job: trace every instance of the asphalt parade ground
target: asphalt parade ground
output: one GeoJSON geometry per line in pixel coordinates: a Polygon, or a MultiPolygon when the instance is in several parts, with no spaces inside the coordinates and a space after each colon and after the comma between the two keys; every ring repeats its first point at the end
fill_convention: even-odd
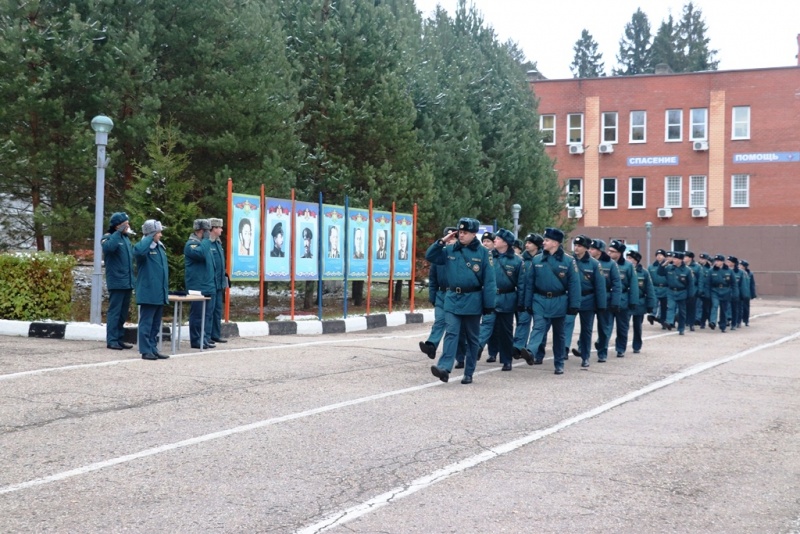
{"type": "Polygon", "coordinates": [[[598,363],[594,354],[588,371],[579,370],[580,359],[571,356],[564,375],[554,376],[551,352],[543,365],[529,366],[519,359],[511,372],[500,372],[500,365],[479,362],[473,384],[462,386],[457,370],[446,385],[430,374],[431,361],[417,347],[429,332],[430,323],[332,335],[237,338],[206,352],[188,350],[167,360],[145,361],[134,351],[111,351],[98,342],[0,337],[0,532],[93,532],[580,533],[800,533],[800,308],[797,301],[753,300],[750,326],[725,334],[707,329],[682,335],[645,324],[643,352],[598,363]]]}

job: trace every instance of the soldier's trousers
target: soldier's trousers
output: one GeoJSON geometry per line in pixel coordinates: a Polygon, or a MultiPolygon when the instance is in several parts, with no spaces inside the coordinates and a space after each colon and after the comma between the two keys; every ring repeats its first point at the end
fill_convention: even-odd
{"type": "Polygon", "coordinates": [[[712,294],[711,301],[711,307],[709,319],[709,324],[714,324],[716,318],[721,331],[725,331],[729,314],[730,301],[726,300],[722,300],[717,296],[712,294]]]}
{"type": "Polygon", "coordinates": [[[668,298],[668,308],[666,320],[666,324],[674,324],[677,318],[677,326],[679,332],[684,332],[686,324],[686,299],[677,300],[673,298],[668,298]]]}
{"type": "Polygon", "coordinates": [[[597,343],[598,359],[602,360],[606,359],[608,352],[608,345],[613,330],[614,322],[614,314],[608,309],[597,311],[597,324],[598,338],[597,343]]]}
{"type": "Polygon", "coordinates": [[[546,337],[548,331],[552,326],[553,334],[553,349],[555,369],[563,369],[565,352],[564,343],[564,327],[565,317],[556,317],[550,318],[534,314],[534,320],[530,339],[527,348],[532,353],[537,352],[546,337]]]}
{"type": "Polygon", "coordinates": [[[631,311],[626,307],[622,307],[614,314],[614,318],[616,325],[615,349],[618,354],[624,354],[627,348],[628,336],[630,321],[630,317],[631,311]]]}
{"type": "Polygon", "coordinates": [[[211,339],[221,339],[221,323],[224,301],[225,289],[218,289],[216,293],[215,299],[213,300],[212,321],[210,336],[211,339]]]}
{"type": "Polygon", "coordinates": [[[210,300],[205,301],[205,316],[203,316],[203,302],[199,301],[195,301],[191,302],[190,307],[189,323],[190,329],[190,342],[192,346],[198,348],[203,344],[207,344],[211,336],[211,326],[214,306],[217,295],[213,294],[210,300]],[[203,328],[203,339],[201,339],[201,328],[203,328]]]}
{"type": "Polygon", "coordinates": [[[747,326],[749,326],[750,312],[750,299],[742,299],[742,306],[741,321],[747,326]]]}
{"type": "Polygon", "coordinates": [[[162,323],[163,309],[163,305],[157,305],[141,304],[139,308],[138,339],[138,347],[140,354],[152,354],[157,352],[157,346],[158,334],[162,323]]]}
{"type": "Polygon", "coordinates": [[[494,329],[492,337],[495,340],[498,351],[500,362],[504,364],[512,362],[513,334],[513,324],[514,312],[495,312],[495,319],[494,329]]]}
{"type": "Polygon", "coordinates": [[[730,319],[730,325],[732,329],[738,327],[740,321],[741,313],[741,302],[740,298],[735,300],[731,300],[730,305],[731,314],[730,319]]]}
{"type": "Polygon", "coordinates": [[[532,316],[526,311],[521,311],[517,313],[517,321],[514,334],[513,342],[513,346],[519,349],[524,348],[530,335],[532,316]]]}
{"type": "Polygon", "coordinates": [[[107,345],[119,345],[124,342],[125,333],[124,328],[124,324],[128,320],[132,291],[131,289],[123,290],[109,290],[109,301],[106,320],[107,324],[106,331],[106,337],[107,345]]]}
{"type": "MultiPolygon", "coordinates": [[[[590,358],[593,328],[595,318],[595,314],[594,310],[581,310],[578,314],[581,329],[578,340],[577,346],[581,356],[582,360],[586,361],[590,358]]],[[[565,319],[565,323],[571,320],[573,330],[576,316],[567,315],[565,319]]],[[[572,335],[572,329],[568,334],[572,335]]],[[[565,333],[565,340],[568,339],[565,333]]]]}
{"type": "Polygon", "coordinates": [[[434,321],[429,335],[426,341],[432,344],[438,349],[439,344],[444,336],[445,330],[445,312],[443,306],[437,304],[434,309],[434,321]]]}
{"type": "Polygon", "coordinates": [[[699,298],[699,302],[701,305],[696,305],[696,315],[697,321],[701,327],[705,327],[705,324],[709,321],[711,306],[711,298],[704,296],[699,298]]]}
{"type": "Polygon", "coordinates": [[[492,314],[483,315],[481,319],[479,334],[479,349],[488,346],[489,357],[496,356],[497,352],[496,344],[492,337],[496,319],[496,313],[490,313],[492,314]]]}
{"type": "Polygon", "coordinates": [[[698,300],[697,297],[687,297],[686,302],[686,322],[690,328],[693,328],[696,322],[696,309],[698,300]]]}
{"type": "Polygon", "coordinates": [[[632,315],[632,330],[633,334],[632,347],[633,351],[636,352],[640,351],[643,345],[642,334],[642,328],[644,317],[644,315],[632,315]]]}
{"type": "Polygon", "coordinates": [[[445,311],[446,332],[444,338],[443,350],[437,365],[440,369],[452,371],[459,344],[459,337],[463,334],[466,345],[465,366],[464,375],[471,377],[475,370],[479,345],[478,341],[481,324],[481,315],[460,315],[445,311]]]}

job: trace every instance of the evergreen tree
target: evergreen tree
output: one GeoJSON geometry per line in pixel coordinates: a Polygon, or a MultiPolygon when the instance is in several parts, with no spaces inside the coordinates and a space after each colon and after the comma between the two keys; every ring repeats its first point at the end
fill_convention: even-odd
{"type": "Polygon", "coordinates": [[[586,29],[582,29],[581,37],[575,44],[573,48],[574,52],[574,58],[570,68],[574,78],[589,78],[605,76],[605,68],[602,59],[602,54],[598,52],[598,45],[591,34],[586,29]]]}
{"type": "Polygon", "coordinates": [[[718,51],[709,49],[710,39],[706,37],[707,27],[703,19],[701,10],[694,7],[693,3],[689,2],[684,6],[681,20],[678,26],[677,50],[679,55],[683,58],[683,64],[680,72],[694,72],[708,70],[717,70],[719,61],[714,59],[718,51]]]}
{"type": "Polygon", "coordinates": [[[677,53],[678,47],[677,39],[678,39],[677,29],[671,13],[667,20],[662,22],[654,39],[651,50],[652,54],[651,59],[651,69],[655,72],[655,66],[659,64],[666,64],[674,71],[678,71],[683,67],[679,62],[677,53]]]}
{"type": "Polygon", "coordinates": [[[619,52],[616,60],[621,67],[612,71],[615,76],[644,74],[652,72],[651,68],[652,60],[650,23],[645,13],[638,8],[631,20],[625,27],[625,34],[619,43],[619,52]]]}

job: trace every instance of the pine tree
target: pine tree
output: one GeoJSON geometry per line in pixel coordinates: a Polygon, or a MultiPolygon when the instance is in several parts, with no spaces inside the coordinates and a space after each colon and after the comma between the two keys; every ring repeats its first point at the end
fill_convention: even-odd
{"type": "Polygon", "coordinates": [[[617,61],[621,68],[612,70],[614,75],[634,75],[652,72],[651,67],[651,31],[649,21],[645,13],[638,8],[631,20],[625,27],[625,35],[619,42],[619,52],[617,56],[617,61]]]}
{"type": "Polygon", "coordinates": [[[677,38],[678,40],[677,29],[671,14],[668,19],[662,22],[654,39],[651,50],[652,54],[651,59],[651,68],[654,72],[656,65],[662,64],[666,64],[674,71],[679,71],[683,66],[679,63],[677,51],[678,47],[677,38]]]}
{"type": "Polygon", "coordinates": [[[690,2],[684,6],[681,20],[678,26],[678,54],[684,58],[684,64],[679,72],[692,72],[708,70],[717,70],[719,61],[714,59],[718,51],[709,48],[710,39],[706,37],[707,27],[703,19],[702,10],[694,8],[694,4],[690,2]]]}
{"type": "Polygon", "coordinates": [[[598,45],[591,34],[586,29],[582,29],[581,38],[574,44],[574,58],[570,68],[574,78],[589,78],[605,76],[605,67],[602,58],[602,54],[598,52],[598,45]]]}

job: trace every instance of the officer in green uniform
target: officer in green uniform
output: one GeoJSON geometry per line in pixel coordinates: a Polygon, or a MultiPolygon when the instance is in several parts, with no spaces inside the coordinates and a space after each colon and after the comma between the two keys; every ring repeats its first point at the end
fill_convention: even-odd
{"type": "Polygon", "coordinates": [[[725,263],[725,256],[720,254],[715,256],[713,266],[710,271],[708,281],[711,297],[711,307],[709,319],[709,327],[714,330],[718,321],[721,332],[725,332],[727,324],[729,319],[731,295],[735,287],[735,281],[732,272],[725,263]]]}
{"type": "Polygon", "coordinates": [[[698,257],[698,263],[700,267],[698,274],[697,288],[698,290],[698,297],[696,300],[696,325],[703,329],[708,321],[711,307],[711,297],[708,279],[711,267],[712,259],[707,253],[701,253],[698,257]]]}
{"type": "Polygon", "coordinates": [[[221,333],[221,321],[223,309],[225,290],[228,286],[228,279],[226,271],[226,260],[221,238],[223,231],[223,221],[219,218],[209,218],[209,222],[211,227],[209,238],[211,242],[211,249],[214,268],[215,296],[213,300],[214,304],[212,312],[212,319],[210,337],[211,341],[215,343],[226,343],[227,339],[222,338],[221,333]]]}
{"type": "Polygon", "coordinates": [[[211,326],[216,294],[216,286],[214,276],[214,268],[210,237],[211,225],[207,219],[196,219],[193,224],[193,232],[189,237],[184,249],[185,283],[187,290],[200,291],[203,296],[211,298],[206,301],[205,316],[202,311],[202,302],[191,302],[189,321],[191,348],[212,348],[216,346],[211,340],[211,326]],[[203,336],[201,340],[201,329],[203,336]]]}
{"type": "Polygon", "coordinates": [[[133,251],[129,236],[129,219],[126,213],[122,212],[113,213],[110,219],[108,232],[102,236],[101,243],[105,265],[106,284],[109,295],[106,332],[107,348],[115,350],[131,349],[132,345],[124,342],[124,325],[128,318],[132,292],[134,287],[133,251]]]}
{"type": "Polygon", "coordinates": [[[518,307],[518,282],[522,263],[522,259],[516,255],[513,249],[515,238],[513,233],[507,229],[501,228],[496,233],[494,250],[492,252],[493,257],[497,292],[495,308],[495,321],[492,335],[497,345],[503,371],[512,371],[513,326],[514,315],[518,307]]]}
{"type": "Polygon", "coordinates": [[[639,354],[643,345],[642,332],[642,326],[645,313],[652,313],[657,304],[654,287],[650,275],[649,270],[645,269],[640,263],[642,257],[639,251],[629,250],[626,255],[633,266],[637,279],[637,283],[639,290],[639,303],[632,312],[632,323],[633,335],[632,348],[634,354],[639,354]]]}
{"type": "MultiPolygon", "coordinates": [[[[605,311],[607,307],[606,280],[603,274],[599,262],[588,253],[592,243],[592,239],[585,235],[578,235],[573,241],[574,256],[580,277],[581,291],[581,303],[579,307],[580,326],[581,326],[577,349],[573,348],[572,353],[582,359],[581,368],[586,370],[590,365],[591,344],[595,315],[598,311],[605,311]]],[[[565,339],[570,340],[574,329],[575,316],[568,315],[566,319],[566,330],[565,339]]]]}
{"type": "Polygon", "coordinates": [[[616,329],[615,348],[617,357],[624,357],[627,346],[631,313],[635,310],[639,303],[639,291],[636,275],[632,264],[624,259],[623,255],[627,246],[619,240],[612,240],[608,247],[608,253],[611,259],[617,263],[620,277],[621,293],[618,311],[614,315],[616,329]]]}
{"type": "Polygon", "coordinates": [[[136,290],[136,302],[139,307],[138,340],[138,346],[142,359],[150,360],[167,359],[168,355],[161,354],[158,350],[157,341],[161,326],[164,306],[168,304],[169,292],[169,286],[168,263],[164,245],[161,240],[163,227],[159,221],[151,219],[144,222],[142,229],[143,239],[132,249],[137,265],[136,290]]]}
{"type": "MultiPolygon", "coordinates": [[[[488,354],[487,363],[493,363],[497,361],[498,349],[496,341],[492,336],[496,318],[494,312],[483,316],[481,319],[481,325],[479,333],[479,350],[477,360],[480,361],[484,348],[488,346],[488,354]]],[[[481,243],[491,254],[495,247],[495,233],[487,231],[481,235],[481,243]]]]}
{"type": "Polygon", "coordinates": [[[431,367],[432,374],[444,382],[448,381],[456,355],[459,335],[464,331],[467,347],[465,371],[462,384],[472,383],[478,350],[478,338],[481,316],[493,313],[496,302],[496,283],[493,268],[493,260],[486,248],[482,247],[476,236],[480,225],[478,220],[470,218],[461,218],[458,224],[458,241],[450,246],[445,243],[453,233],[433,243],[426,252],[426,260],[433,264],[444,265],[448,283],[448,288],[444,303],[445,317],[445,334],[443,351],[438,364],[431,367]]]}
{"type": "Polygon", "coordinates": [[[655,294],[658,304],[654,314],[648,314],[647,320],[652,326],[655,320],[662,324],[662,330],[667,329],[665,319],[667,315],[668,299],[667,300],[668,287],[666,277],[658,273],[658,269],[666,262],[667,252],[663,249],[658,249],[655,254],[655,260],[648,268],[655,290],[655,294]]]}
{"type": "Polygon", "coordinates": [[[695,330],[697,310],[698,303],[701,302],[699,297],[700,293],[700,286],[702,282],[702,266],[695,261],[695,254],[691,251],[684,251],[684,256],[683,263],[692,271],[694,286],[694,296],[687,297],[686,304],[687,311],[686,314],[687,317],[686,322],[691,332],[695,330]]]}
{"type": "Polygon", "coordinates": [[[531,233],[526,236],[524,244],[525,250],[522,255],[522,263],[518,280],[518,297],[517,320],[514,337],[514,346],[512,350],[512,358],[518,359],[529,338],[532,318],[526,309],[524,304],[525,284],[529,276],[529,271],[532,267],[532,259],[540,252],[543,241],[543,237],[539,234],[535,233],[531,233]]]}
{"type": "Polygon", "coordinates": [[[525,293],[524,300],[525,306],[533,315],[533,328],[526,348],[521,351],[528,365],[543,363],[541,359],[534,359],[532,351],[540,347],[549,329],[553,328],[553,347],[555,374],[561,375],[564,371],[565,341],[564,321],[566,315],[577,315],[581,302],[581,286],[577,266],[573,258],[563,250],[562,245],[564,237],[563,231],[557,228],[546,228],[543,243],[543,252],[534,258],[528,279],[525,283],[525,293]]]}
{"type": "Polygon", "coordinates": [[[755,279],[753,274],[749,268],[749,262],[744,259],[740,260],[740,265],[744,271],[748,281],[749,293],[747,298],[743,299],[742,304],[742,322],[747,326],[749,326],[750,312],[750,300],[757,298],[755,279]]]}
{"type": "Polygon", "coordinates": [[[678,335],[684,335],[686,323],[686,299],[694,295],[695,287],[692,271],[683,264],[684,254],[679,251],[671,251],[672,264],[664,265],[659,268],[659,273],[667,279],[668,289],[668,304],[666,324],[668,330],[672,329],[677,321],[678,335]]]}
{"type": "Polygon", "coordinates": [[[731,270],[734,277],[734,289],[731,296],[731,331],[735,330],[740,327],[741,323],[742,309],[742,299],[749,295],[749,280],[745,280],[744,271],[739,268],[739,260],[734,256],[728,256],[726,263],[731,270]]]}
{"type": "Polygon", "coordinates": [[[607,306],[606,310],[597,310],[598,337],[595,347],[597,351],[599,364],[606,362],[609,344],[614,325],[614,318],[619,310],[622,291],[618,265],[606,252],[606,243],[600,239],[594,239],[590,248],[590,253],[598,262],[605,281],[607,306]]]}

